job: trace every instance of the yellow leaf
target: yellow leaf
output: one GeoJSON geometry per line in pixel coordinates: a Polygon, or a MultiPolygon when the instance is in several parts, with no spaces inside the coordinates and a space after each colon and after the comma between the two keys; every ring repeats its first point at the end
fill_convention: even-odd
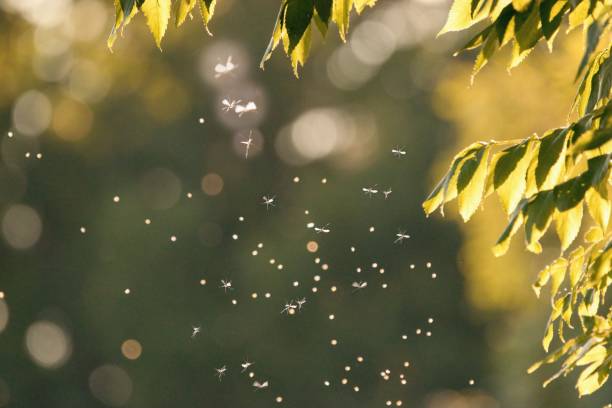
{"type": "Polygon", "coordinates": [[[112,48],[117,37],[118,33],[123,33],[123,28],[130,22],[134,15],[136,15],[138,11],[138,7],[133,7],[130,15],[124,18],[124,16],[121,5],[120,0],[114,0],[115,12],[115,23],[107,40],[107,46],[112,52],[112,48]]]}
{"type": "Polygon", "coordinates": [[[600,226],[602,230],[606,230],[608,225],[611,208],[610,201],[608,200],[607,181],[605,177],[600,184],[589,188],[585,195],[585,199],[589,213],[595,222],[600,226]]]}
{"type": "MultiPolygon", "coordinates": [[[[456,31],[460,31],[468,28],[482,20],[488,15],[488,7],[482,7],[480,11],[476,15],[472,15],[472,0],[454,0],[450,10],[445,24],[438,34],[438,36],[448,32],[456,31]]],[[[507,1],[500,1],[499,3],[509,4],[509,0],[507,1]]]]}
{"type": "Polygon", "coordinates": [[[176,7],[176,19],[175,24],[177,28],[182,25],[185,20],[187,15],[192,11],[196,4],[196,0],[177,0],[176,7]]]}
{"type": "Polygon", "coordinates": [[[595,362],[585,369],[580,375],[576,384],[580,397],[591,394],[603,386],[609,377],[609,373],[606,366],[601,367],[601,362],[595,362]]]}
{"type": "Polygon", "coordinates": [[[592,243],[600,241],[603,237],[603,232],[601,228],[597,226],[593,226],[589,228],[589,230],[585,233],[584,238],[584,240],[588,243],[592,243]]]}
{"type": "Polygon", "coordinates": [[[584,21],[589,15],[590,0],[584,0],[570,12],[568,20],[569,20],[569,26],[567,31],[568,33],[575,28],[583,23],[584,21]]]}
{"type": "Polygon", "coordinates": [[[457,181],[458,197],[458,205],[459,211],[465,223],[468,221],[477,209],[482,199],[487,176],[488,156],[489,156],[490,146],[487,145],[473,153],[471,157],[465,160],[459,172],[459,176],[457,181]]]}
{"type": "Polygon", "coordinates": [[[373,7],[375,4],[377,0],[354,0],[355,6],[355,8],[358,14],[359,14],[364,10],[366,6],[373,7]]]}
{"type": "Polygon", "coordinates": [[[496,258],[505,254],[509,248],[512,236],[515,235],[518,230],[524,222],[524,213],[523,211],[527,200],[523,200],[517,207],[514,212],[510,219],[509,223],[495,245],[492,250],[496,258]]]}
{"type": "Polygon", "coordinates": [[[491,170],[491,182],[498,195],[504,209],[507,215],[512,213],[523,196],[526,186],[526,173],[529,165],[532,159],[536,142],[530,138],[530,140],[497,153],[492,161],[491,170]]]}
{"type": "Polygon", "coordinates": [[[331,19],[337,24],[340,36],[343,41],[346,41],[346,35],[348,30],[349,24],[349,17],[350,11],[353,6],[353,0],[333,0],[332,9],[332,14],[331,19]]]}
{"type": "Polygon", "coordinates": [[[203,23],[208,34],[212,36],[212,34],[209,29],[208,25],[214,14],[216,4],[216,0],[200,0],[200,10],[202,18],[203,23]]]}
{"type": "Polygon", "coordinates": [[[540,253],[542,249],[539,240],[545,233],[550,225],[555,208],[554,192],[549,190],[537,194],[527,205],[525,225],[525,233],[527,249],[534,253],[540,253]]]}
{"type": "Polygon", "coordinates": [[[570,285],[574,290],[574,288],[582,276],[584,269],[584,256],[585,252],[583,247],[581,245],[571,253],[570,257],[569,274],[570,281],[570,285]]]}
{"type": "Polygon", "coordinates": [[[557,210],[555,213],[556,229],[558,235],[561,242],[562,252],[569,247],[579,233],[583,215],[583,206],[581,201],[579,204],[569,210],[561,211],[557,210]]]}
{"type": "Polygon", "coordinates": [[[309,53],[311,45],[311,33],[312,31],[310,24],[305,31],[301,39],[291,53],[290,57],[295,77],[299,77],[299,71],[298,73],[299,66],[304,66],[304,65],[309,53]]]}
{"type": "Polygon", "coordinates": [[[161,49],[161,42],[167,28],[171,10],[171,0],[145,0],[141,7],[141,10],[145,16],[150,30],[160,51],[161,49]]]}
{"type": "Polygon", "coordinates": [[[549,320],[549,321],[545,330],[545,332],[544,336],[542,340],[542,344],[545,351],[548,352],[550,344],[552,341],[554,333],[554,321],[549,320]]]}
{"type": "Polygon", "coordinates": [[[565,277],[566,272],[568,264],[567,259],[561,257],[556,260],[550,265],[551,289],[551,300],[554,298],[565,277]]]}
{"type": "Polygon", "coordinates": [[[532,0],[512,0],[512,4],[514,9],[517,11],[522,12],[526,10],[531,3],[532,0]]]}
{"type": "Polygon", "coordinates": [[[598,362],[601,363],[606,357],[607,351],[605,346],[598,344],[585,353],[581,358],[577,360],[576,365],[579,366],[583,366],[598,362]]]}

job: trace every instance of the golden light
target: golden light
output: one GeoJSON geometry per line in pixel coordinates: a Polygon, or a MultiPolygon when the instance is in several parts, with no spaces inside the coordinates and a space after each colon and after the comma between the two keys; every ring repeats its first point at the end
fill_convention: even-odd
{"type": "Polygon", "coordinates": [[[221,193],[223,189],[224,183],[222,177],[215,173],[207,173],[202,179],[201,183],[201,187],[204,193],[210,196],[215,196],[221,193]]]}
{"type": "Polygon", "coordinates": [[[309,241],[306,246],[308,251],[309,252],[313,253],[317,252],[318,248],[318,243],[315,241],[309,241]]]}
{"type": "Polygon", "coordinates": [[[121,351],[124,357],[130,360],[134,360],[138,359],[141,355],[142,351],[142,346],[137,340],[133,339],[128,339],[123,342],[121,346],[121,351]]]}

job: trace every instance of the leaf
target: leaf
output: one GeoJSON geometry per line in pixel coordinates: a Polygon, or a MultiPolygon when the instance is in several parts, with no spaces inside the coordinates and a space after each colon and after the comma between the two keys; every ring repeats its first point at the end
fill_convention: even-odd
{"type": "Polygon", "coordinates": [[[527,205],[525,225],[526,244],[529,251],[536,253],[540,253],[542,249],[539,241],[550,225],[555,207],[554,195],[552,191],[544,191],[537,194],[527,205]]]}
{"type": "Polygon", "coordinates": [[[346,35],[348,31],[349,23],[349,17],[350,11],[353,5],[353,0],[333,0],[332,13],[331,19],[337,24],[340,37],[341,37],[342,41],[346,42],[346,35]]]}
{"type": "Polygon", "coordinates": [[[176,5],[176,18],[175,23],[176,27],[180,27],[184,22],[188,14],[192,11],[196,4],[196,0],[177,0],[176,5]]]}
{"type": "Polygon", "coordinates": [[[548,352],[551,343],[553,338],[554,332],[554,321],[550,320],[549,321],[545,329],[545,333],[542,340],[542,345],[545,351],[548,352]]]}
{"type": "Polygon", "coordinates": [[[569,4],[564,0],[544,0],[540,5],[540,13],[542,32],[547,40],[552,40],[556,34],[561,23],[565,13],[569,7],[569,4]]]}
{"type": "Polygon", "coordinates": [[[529,176],[532,176],[528,183],[527,195],[530,191],[529,184],[532,184],[532,190],[536,191],[550,189],[554,187],[560,179],[564,169],[564,157],[566,149],[566,138],[568,133],[567,128],[560,128],[549,131],[541,138],[535,167],[529,176]]]}
{"type": "Polygon", "coordinates": [[[607,154],[612,153],[612,127],[585,131],[581,133],[575,138],[571,147],[571,154],[575,156],[583,153],[596,152],[600,154],[607,154]]]}
{"type": "Polygon", "coordinates": [[[124,14],[120,0],[115,0],[114,2],[116,15],[115,19],[115,23],[107,40],[107,46],[112,52],[112,48],[117,37],[117,33],[120,31],[122,32],[124,27],[130,22],[133,17],[138,11],[138,9],[132,6],[130,15],[124,17],[124,14]]]}
{"type": "Polygon", "coordinates": [[[443,204],[457,197],[457,187],[456,183],[458,176],[458,170],[461,166],[463,162],[469,155],[483,146],[483,143],[474,143],[472,144],[455,155],[447,173],[444,176],[429,195],[422,205],[426,215],[429,215],[438,208],[440,208],[443,215],[443,204]]]}
{"type": "Polygon", "coordinates": [[[490,146],[486,145],[472,153],[470,157],[465,160],[460,170],[457,182],[459,212],[463,218],[464,222],[468,221],[477,209],[482,199],[487,175],[487,165],[490,148],[490,146]]]}
{"type": "Polygon", "coordinates": [[[212,36],[212,34],[209,29],[208,25],[214,14],[216,4],[216,0],[200,0],[200,11],[202,18],[203,23],[207,33],[212,36]]]}
{"type": "Polygon", "coordinates": [[[597,20],[594,20],[588,27],[585,37],[586,40],[585,45],[585,49],[576,74],[575,79],[576,80],[581,76],[589,61],[591,56],[596,49],[599,42],[600,37],[604,30],[605,26],[608,22],[606,21],[603,26],[599,24],[597,20]]]}
{"type": "Polygon", "coordinates": [[[510,147],[496,154],[492,160],[492,180],[493,186],[498,195],[506,214],[511,214],[522,197],[526,187],[526,172],[533,155],[535,141],[530,138],[515,146],[510,147]]]}
{"type": "Polygon", "coordinates": [[[566,258],[560,257],[553,262],[550,266],[551,288],[550,290],[551,294],[550,293],[551,301],[555,297],[560,287],[564,280],[569,262],[568,262],[566,258]]]}
{"type": "Polygon", "coordinates": [[[602,181],[598,184],[589,188],[585,195],[588,211],[595,222],[600,226],[602,230],[606,230],[609,222],[611,207],[609,199],[608,201],[607,181],[605,176],[602,181]]]}
{"type": "Polygon", "coordinates": [[[354,0],[355,8],[358,14],[360,14],[364,10],[366,6],[371,7],[375,5],[377,0],[354,0]]]}
{"type": "Polygon", "coordinates": [[[593,347],[587,352],[579,359],[577,360],[576,365],[581,366],[589,365],[595,363],[601,364],[606,357],[607,353],[606,347],[600,344],[593,347]]]}
{"type": "MultiPolygon", "coordinates": [[[[289,42],[287,53],[291,54],[302,38],[306,30],[309,26],[314,12],[314,0],[287,0],[287,5],[284,22],[284,26],[288,36],[289,42]]],[[[296,69],[294,64],[294,70],[296,69]]]]}
{"type": "Polygon", "coordinates": [[[569,247],[579,233],[583,215],[583,206],[581,202],[579,204],[570,209],[562,211],[557,210],[555,213],[556,230],[561,242],[561,248],[563,252],[569,247]]]}
{"type": "Polygon", "coordinates": [[[580,85],[579,90],[576,96],[572,107],[572,111],[577,108],[579,115],[583,116],[594,109],[602,98],[609,98],[610,93],[610,89],[612,85],[612,58],[610,58],[610,46],[597,54],[593,59],[580,85]]]}
{"type": "Polygon", "coordinates": [[[576,287],[583,274],[584,270],[584,258],[585,252],[583,247],[579,246],[570,254],[569,267],[569,275],[570,285],[574,292],[576,287]]]}
{"type": "Polygon", "coordinates": [[[161,49],[161,41],[166,31],[171,10],[171,0],[145,0],[141,7],[141,10],[145,16],[150,30],[160,51],[161,49]]]}
{"type": "Polygon", "coordinates": [[[270,58],[272,53],[279,43],[281,39],[283,30],[282,28],[283,26],[284,14],[287,6],[286,2],[283,2],[279,10],[273,32],[268,45],[261,60],[259,65],[262,70],[265,68],[265,62],[270,58]]]}
{"type": "Polygon", "coordinates": [[[450,10],[445,24],[438,34],[438,36],[448,32],[456,31],[460,31],[470,27],[483,19],[487,16],[487,12],[480,12],[473,16],[472,13],[472,7],[471,0],[454,0],[450,10]]]}
{"type": "Polygon", "coordinates": [[[308,26],[301,40],[290,54],[291,62],[295,76],[299,78],[299,71],[298,73],[299,66],[303,66],[308,56],[310,50],[311,42],[311,28],[312,27],[308,26]]]}
{"type": "Polygon", "coordinates": [[[591,394],[603,386],[609,377],[609,366],[604,365],[600,366],[601,363],[596,362],[583,371],[579,377],[576,384],[580,397],[591,394]]]}
{"type": "MultiPolygon", "coordinates": [[[[516,16],[515,36],[515,40],[519,47],[520,54],[521,53],[534,47],[538,40],[542,37],[542,33],[540,29],[540,22],[539,7],[534,3],[528,12],[521,13],[516,16]]],[[[511,64],[512,68],[517,65],[511,64]]]]}
{"type": "Polygon", "coordinates": [[[512,236],[516,234],[521,225],[523,225],[524,219],[524,209],[528,201],[522,200],[517,206],[512,215],[508,224],[502,234],[499,238],[496,244],[492,249],[495,256],[497,257],[501,256],[505,254],[509,248],[510,243],[512,236]]]}
{"type": "Polygon", "coordinates": [[[531,4],[532,0],[512,0],[512,4],[515,10],[521,12],[525,11],[529,6],[531,4]]]}
{"type": "Polygon", "coordinates": [[[584,240],[588,243],[592,243],[597,242],[603,239],[603,233],[602,229],[598,226],[593,226],[589,228],[589,230],[585,233],[584,238],[584,240]]]}
{"type": "Polygon", "coordinates": [[[333,0],[314,0],[314,5],[316,12],[320,18],[322,22],[323,22],[327,25],[329,22],[330,17],[332,12],[333,0]]]}
{"type": "Polygon", "coordinates": [[[567,31],[568,33],[575,28],[583,23],[585,19],[589,16],[589,0],[583,0],[570,12],[569,17],[569,26],[567,31]]]}

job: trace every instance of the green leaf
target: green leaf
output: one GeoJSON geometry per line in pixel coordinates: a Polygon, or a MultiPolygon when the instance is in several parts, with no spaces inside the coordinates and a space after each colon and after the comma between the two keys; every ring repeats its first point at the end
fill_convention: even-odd
{"type": "Polygon", "coordinates": [[[487,174],[487,166],[490,146],[486,145],[475,151],[471,155],[465,159],[459,172],[459,176],[457,180],[458,202],[459,212],[466,223],[478,208],[483,196],[487,174]]]}
{"type": "Polygon", "coordinates": [[[521,51],[527,50],[533,48],[542,34],[540,28],[540,22],[539,7],[534,4],[528,12],[522,13],[517,17],[517,21],[515,29],[516,41],[519,45],[521,51]]]}
{"type": "Polygon", "coordinates": [[[314,0],[314,5],[316,12],[320,18],[322,22],[324,22],[327,27],[332,12],[333,0],[314,0]]]}
{"type": "Polygon", "coordinates": [[[540,253],[542,249],[539,241],[550,225],[555,207],[555,201],[553,191],[548,190],[539,193],[528,203],[526,211],[525,230],[527,249],[532,252],[536,253],[540,253]]]}
{"type": "Polygon", "coordinates": [[[569,7],[569,4],[564,0],[544,0],[540,5],[540,13],[542,32],[547,40],[552,40],[556,34],[563,19],[565,13],[569,7]]]}
{"type": "Polygon", "coordinates": [[[200,11],[203,23],[206,30],[209,35],[213,35],[212,34],[209,29],[209,23],[212,18],[214,14],[216,4],[216,0],[200,0],[200,11]]]}
{"type": "Polygon", "coordinates": [[[287,52],[291,54],[298,44],[309,26],[314,12],[314,0],[287,0],[287,6],[285,14],[284,26],[287,33],[288,34],[289,44],[287,52]]]}
{"type": "Polygon", "coordinates": [[[508,148],[496,154],[492,160],[492,180],[493,186],[498,195],[504,209],[507,215],[512,213],[523,196],[526,186],[526,171],[533,156],[535,141],[530,138],[517,145],[508,148]]]}
{"type": "Polygon", "coordinates": [[[333,0],[332,13],[331,19],[337,24],[340,36],[342,41],[346,41],[346,35],[348,31],[349,23],[349,15],[353,5],[353,0],[333,0]]]}
{"type": "Polygon", "coordinates": [[[196,4],[196,0],[176,0],[176,18],[175,23],[176,27],[180,27],[184,22],[187,16],[194,8],[196,4]]]}

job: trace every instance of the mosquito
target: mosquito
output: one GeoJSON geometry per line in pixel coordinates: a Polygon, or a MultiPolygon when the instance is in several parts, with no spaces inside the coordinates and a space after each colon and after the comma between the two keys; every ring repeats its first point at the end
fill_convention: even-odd
{"type": "Polygon", "coordinates": [[[359,282],[353,282],[351,286],[355,289],[354,292],[358,291],[367,287],[367,282],[363,281],[359,282]]]}
{"type": "Polygon", "coordinates": [[[245,105],[236,104],[234,107],[234,112],[240,117],[245,113],[246,113],[258,110],[257,109],[255,102],[251,101],[250,101],[245,105]]]}
{"type": "Polygon", "coordinates": [[[395,149],[394,147],[391,151],[394,156],[399,157],[406,155],[406,151],[404,149],[397,147],[395,149]]]}
{"type": "Polygon", "coordinates": [[[262,204],[266,205],[266,209],[269,210],[270,206],[274,207],[275,206],[274,202],[275,198],[275,196],[273,196],[269,198],[267,196],[263,196],[262,199],[263,199],[263,203],[262,204]]]}
{"type": "Polygon", "coordinates": [[[375,185],[371,187],[366,187],[362,188],[362,190],[366,195],[370,197],[373,195],[378,193],[378,188],[377,190],[376,185],[375,185]]]}
{"type": "Polygon", "coordinates": [[[240,100],[233,100],[223,99],[222,102],[223,107],[222,110],[225,110],[223,111],[228,112],[232,110],[235,110],[236,106],[242,101],[240,100]]]}
{"type": "Polygon", "coordinates": [[[298,310],[301,310],[302,307],[307,301],[305,297],[304,298],[297,300],[296,301],[298,310]]]}
{"type": "Polygon", "coordinates": [[[192,329],[192,333],[191,338],[193,338],[202,331],[200,326],[193,326],[192,329]]]}
{"type": "Polygon", "coordinates": [[[227,371],[227,367],[224,365],[223,367],[219,368],[215,368],[215,374],[219,379],[221,381],[223,376],[225,375],[227,371]]]}
{"type": "Polygon", "coordinates": [[[320,233],[328,233],[330,232],[329,225],[330,225],[329,223],[322,227],[316,227],[315,225],[314,229],[317,234],[320,233]]]}
{"type": "Polygon", "coordinates": [[[225,64],[219,63],[215,65],[214,69],[215,73],[214,77],[219,78],[234,71],[238,66],[239,65],[234,64],[232,60],[232,56],[230,55],[227,59],[225,64]]]}
{"type": "Polygon", "coordinates": [[[230,290],[234,289],[232,287],[232,282],[229,280],[221,280],[221,284],[223,284],[219,287],[224,289],[224,291],[230,290]]]}
{"type": "Polygon", "coordinates": [[[410,237],[411,236],[405,233],[407,232],[403,231],[399,231],[396,235],[397,238],[395,239],[394,243],[402,243],[404,239],[409,239],[410,237]]]}
{"type": "Polygon", "coordinates": [[[383,192],[385,200],[386,200],[391,193],[392,193],[392,189],[390,187],[388,190],[384,191],[383,192]]]}
{"type": "Polygon", "coordinates": [[[261,383],[258,381],[254,381],[253,383],[253,387],[254,387],[259,390],[259,389],[263,389],[268,387],[270,382],[266,381],[262,383],[261,383]]]}
{"type": "Polygon", "coordinates": [[[249,158],[248,157],[249,150],[253,141],[252,135],[252,131],[251,131],[247,140],[244,140],[240,142],[241,144],[245,145],[245,158],[249,158]]]}
{"type": "Polygon", "coordinates": [[[291,302],[293,302],[292,300],[284,305],[284,307],[281,311],[281,315],[283,313],[291,313],[288,311],[292,310],[294,310],[299,306],[297,306],[291,302]]]}
{"type": "Polygon", "coordinates": [[[247,360],[246,359],[244,363],[241,363],[242,370],[241,371],[242,373],[246,371],[249,367],[253,365],[255,363],[250,362],[247,360]]]}

